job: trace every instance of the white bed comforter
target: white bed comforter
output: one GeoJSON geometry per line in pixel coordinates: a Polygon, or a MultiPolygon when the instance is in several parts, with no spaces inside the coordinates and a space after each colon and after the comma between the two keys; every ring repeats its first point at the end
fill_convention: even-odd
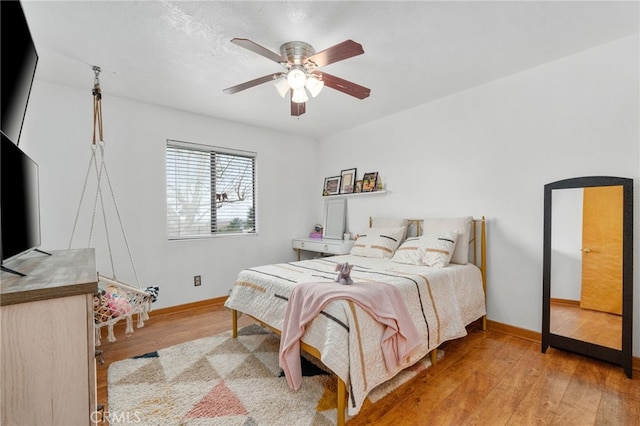
{"type": "Polygon", "coordinates": [[[276,329],[282,330],[289,294],[296,283],[332,281],[336,278],[335,264],[347,262],[354,266],[350,275],[355,282],[379,281],[396,285],[400,291],[407,308],[423,339],[423,344],[412,352],[395,371],[387,371],[380,344],[385,328],[356,304],[341,300],[331,302],[307,328],[301,341],[319,350],[321,361],[346,383],[349,395],[348,415],[357,415],[368,393],[377,386],[393,377],[401,370],[416,362],[445,341],[466,336],[466,325],[485,315],[485,300],[480,269],[474,265],[450,265],[444,268],[433,268],[396,263],[389,260],[346,255],[287,263],[266,265],[247,269],[240,272],[225,306],[250,315],[276,329]]]}

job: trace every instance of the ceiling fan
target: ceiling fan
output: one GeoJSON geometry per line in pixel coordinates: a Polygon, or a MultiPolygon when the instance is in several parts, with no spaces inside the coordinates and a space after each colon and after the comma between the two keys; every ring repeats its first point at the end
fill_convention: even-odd
{"type": "Polygon", "coordinates": [[[299,116],[305,113],[308,99],[307,91],[312,97],[317,96],[325,85],[331,88],[360,99],[364,99],[370,95],[370,89],[318,70],[318,68],[365,53],[361,45],[351,40],[347,40],[317,53],[310,44],[299,41],[286,42],[280,46],[280,55],[248,39],[240,38],[233,38],[231,42],[280,64],[285,67],[287,71],[274,73],[222,90],[226,93],[231,94],[268,82],[273,82],[279,94],[283,97],[289,92],[291,99],[291,116],[299,116]]]}

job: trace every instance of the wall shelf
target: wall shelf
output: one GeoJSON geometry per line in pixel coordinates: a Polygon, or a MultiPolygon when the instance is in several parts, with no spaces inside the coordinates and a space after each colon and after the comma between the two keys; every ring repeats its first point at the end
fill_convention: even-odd
{"type": "Polygon", "coordinates": [[[391,193],[387,190],[379,190],[377,191],[365,192],[355,193],[330,195],[324,196],[322,197],[326,199],[335,198],[342,198],[351,197],[368,196],[377,194],[380,195],[391,193]]]}

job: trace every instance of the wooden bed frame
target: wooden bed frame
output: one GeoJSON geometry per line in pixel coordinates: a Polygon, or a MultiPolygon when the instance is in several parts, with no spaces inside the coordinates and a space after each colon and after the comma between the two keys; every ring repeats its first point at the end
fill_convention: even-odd
{"type": "MultiPolygon", "coordinates": [[[[486,305],[486,226],[485,216],[479,219],[473,219],[472,224],[472,236],[469,242],[473,255],[472,262],[481,269],[482,282],[485,298],[485,307],[486,305]],[[480,229],[480,240],[478,243],[478,226],[480,229]]],[[[337,426],[344,426],[346,420],[347,398],[346,384],[341,378],[336,375],[337,381],[337,426]]],[[[300,346],[302,350],[319,360],[321,359],[320,351],[316,348],[301,341],[300,346]]],[[[233,338],[237,338],[238,334],[238,311],[231,308],[232,318],[232,334],[233,338]]],[[[408,228],[413,225],[416,227],[416,234],[420,236],[422,232],[421,227],[422,220],[416,219],[410,219],[408,222],[408,228]]],[[[281,331],[269,325],[250,315],[246,314],[262,326],[281,336],[281,331]]],[[[437,347],[430,352],[431,364],[435,365],[437,361],[437,347]]],[[[486,330],[487,326],[486,314],[482,318],[482,330],[486,330]]],[[[370,217],[370,228],[373,220],[370,217]]]]}

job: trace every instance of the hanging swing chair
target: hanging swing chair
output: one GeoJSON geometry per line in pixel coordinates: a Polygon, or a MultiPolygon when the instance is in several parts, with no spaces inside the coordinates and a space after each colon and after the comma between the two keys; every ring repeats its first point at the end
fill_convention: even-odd
{"type": "Polygon", "coordinates": [[[156,285],[141,289],[138,277],[131,253],[105,161],[102,119],[101,92],[99,80],[100,67],[94,66],[93,70],[95,74],[93,93],[93,139],[91,147],[91,154],[69,244],[69,250],[72,244],[86,192],[91,171],[95,171],[96,183],[96,192],[93,204],[93,214],[90,227],[88,247],[91,247],[97,212],[100,207],[105,229],[105,235],[110,259],[112,276],[108,277],[98,272],[98,292],[94,297],[94,325],[96,346],[101,345],[102,328],[107,327],[108,331],[107,339],[110,343],[116,341],[114,330],[114,325],[124,319],[126,323],[126,335],[130,336],[133,332],[133,317],[137,314],[137,328],[144,327],[144,321],[149,318],[148,314],[151,310],[151,304],[156,301],[159,289],[156,285]],[[111,198],[136,281],[136,286],[119,281],[116,277],[111,244],[109,233],[102,186],[105,181],[111,198]],[[95,153],[99,152],[99,161],[95,153]]]}

